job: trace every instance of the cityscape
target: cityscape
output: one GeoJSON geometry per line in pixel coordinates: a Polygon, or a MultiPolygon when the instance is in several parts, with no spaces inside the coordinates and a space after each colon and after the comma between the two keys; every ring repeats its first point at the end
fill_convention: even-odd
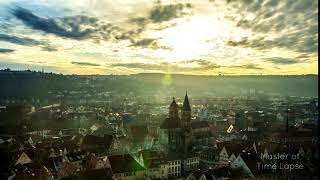
{"type": "MultiPolygon", "coordinates": [[[[174,86],[175,82],[185,78],[184,82],[206,80],[208,77],[169,76],[173,85],[163,85],[160,93],[150,80],[148,85],[146,78],[150,78],[150,74],[134,76],[71,76],[31,71],[14,71],[4,70],[0,72],[1,83],[7,86],[2,91],[0,114],[1,122],[2,175],[15,179],[145,179],[220,179],[224,178],[235,179],[296,179],[317,178],[318,162],[318,138],[317,134],[318,110],[317,87],[311,86],[317,82],[317,76],[275,77],[210,77],[216,81],[222,80],[226,83],[236,80],[249,81],[251,85],[244,87],[234,87],[239,90],[228,94],[217,91],[211,95],[197,87],[183,90],[180,86],[174,86]],[[290,84],[283,83],[271,92],[262,91],[259,82],[268,80],[284,82],[288,79],[297,85],[297,81],[310,81],[303,86],[310,88],[309,95],[301,94],[306,92],[293,91],[297,96],[279,91],[285,87],[290,87],[290,84]],[[143,87],[150,90],[140,91],[139,83],[145,82],[143,87]],[[101,84],[117,85],[113,83],[119,83],[115,89],[101,84]],[[51,82],[51,86],[40,87],[51,82]],[[127,83],[127,87],[120,86],[127,83]],[[39,94],[39,90],[46,93],[39,94]],[[128,82],[132,83],[129,87],[128,82]]],[[[168,80],[168,75],[163,74],[152,78],[154,82],[162,81],[156,77],[168,80]]],[[[272,86],[274,81],[265,85],[272,86]]],[[[218,83],[213,83],[214,88],[218,83]]]]}
{"type": "Polygon", "coordinates": [[[13,180],[205,180],[247,179],[268,180],[318,180],[319,148],[318,143],[318,1],[265,0],[243,1],[221,0],[128,0],[120,1],[100,0],[62,0],[51,1],[35,0],[0,0],[0,179],[13,180]]]}

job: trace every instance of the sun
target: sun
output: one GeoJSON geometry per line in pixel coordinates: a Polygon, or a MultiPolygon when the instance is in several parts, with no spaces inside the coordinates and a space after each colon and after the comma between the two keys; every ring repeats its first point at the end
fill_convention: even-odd
{"type": "Polygon", "coordinates": [[[180,20],[177,26],[171,27],[159,32],[158,32],[161,38],[158,43],[171,48],[171,51],[165,52],[164,57],[168,62],[177,62],[188,59],[195,59],[199,58],[199,56],[207,54],[209,49],[213,46],[208,41],[208,37],[213,38],[218,36],[219,32],[218,33],[219,28],[216,28],[214,23],[210,19],[206,17],[198,17],[194,16],[187,19],[180,20]]]}

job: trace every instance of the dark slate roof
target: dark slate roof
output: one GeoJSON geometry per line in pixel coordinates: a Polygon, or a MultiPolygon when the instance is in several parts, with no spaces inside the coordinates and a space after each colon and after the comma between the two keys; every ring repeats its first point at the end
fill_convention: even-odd
{"type": "Polygon", "coordinates": [[[112,180],[112,170],[109,168],[104,168],[100,169],[95,169],[84,171],[77,175],[77,178],[74,179],[81,180],[90,180],[88,179],[96,180],[112,180]]]}
{"type": "Polygon", "coordinates": [[[227,152],[229,156],[233,153],[236,155],[241,153],[244,149],[246,149],[247,146],[244,144],[237,143],[225,142],[221,142],[217,143],[217,145],[219,150],[217,151],[219,152],[221,151],[223,147],[225,147],[227,152]]]}
{"type": "Polygon", "coordinates": [[[106,147],[110,147],[111,144],[113,140],[113,135],[111,135],[105,134],[104,137],[102,137],[91,135],[86,135],[83,140],[83,144],[81,145],[85,145],[88,146],[93,145],[95,146],[100,145],[106,147]]]}
{"type": "Polygon", "coordinates": [[[206,121],[195,121],[191,122],[191,125],[192,129],[205,128],[209,127],[209,123],[206,121]]]}
{"type": "Polygon", "coordinates": [[[223,167],[222,167],[210,170],[205,171],[204,174],[208,180],[213,180],[213,175],[216,179],[223,178],[230,177],[230,176],[232,172],[232,168],[229,166],[225,166],[223,167]]]}
{"type": "Polygon", "coordinates": [[[189,102],[187,93],[186,93],[182,108],[182,110],[187,111],[191,111],[190,103],[189,102]]]}
{"type": "Polygon", "coordinates": [[[32,180],[35,178],[30,174],[32,173],[26,172],[18,172],[13,178],[12,180],[32,180]]]}
{"type": "Polygon", "coordinates": [[[108,157],[112,170],[113,173],[119,173],[130,172],[134,172],[144,170],[146,169],[141,165],[129,154],[123,154],[121,155],[113,155],[108,157]]]}
{"type": "Polygon", "coordinates": [[[258,154],[255,151],[253,147],[251,148],[250,149],[246,151],[241,153],[240,155],[241,157],[244,161],[248,167],[254,175],[257,175],[258,171],[258,168],[257,163],[261,161],[258,154]]]}

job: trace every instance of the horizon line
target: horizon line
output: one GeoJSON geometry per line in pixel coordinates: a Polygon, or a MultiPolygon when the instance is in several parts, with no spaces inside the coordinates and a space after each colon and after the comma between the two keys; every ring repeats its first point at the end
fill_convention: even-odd
{"type": "Polygon", "coordinates": [[[4,69],[0,69],[0,72],[4,72],[8,71],[13,72],[32,72],[37,73],[52,74],[70,76],[70,75],[83,76],[108,76],[112,75],[125,76],[135,75],[152,74],[164,74],[175,75],[194,76],[215,76],[219,77],[224,76],[311,76],[309,75],[315,76],[319,74],[311,74],[313,73],[307,74],[262,74],[264,73],[258,74],[214,74],[193,74],[175,73],[155,72],[144,72],[140,73],[124,74],[117,74],[113,73],[107,74],[71,74],[59,72],[45,72],[43,68],[40,72],[40,70],[33,69],[35,70],[27,69],[22,70],[20,69],[14,69],[6,68],[4,69]]]}

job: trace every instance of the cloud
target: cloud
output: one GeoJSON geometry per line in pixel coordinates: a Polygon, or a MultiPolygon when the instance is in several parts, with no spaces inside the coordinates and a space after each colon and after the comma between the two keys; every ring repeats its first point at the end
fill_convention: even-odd
{"type": "Polygon", "coordinates": [[[39,41],[29,38],[23,37],[19,37],[10,35],[0,34],[0,41],[4,41],[9,42],[15,44],[27,46],[35,46],[43,44],[39,41]]]}
{"type": "Polygon", "coordinates": [[[162,46],[158,44],[158,39],[148,38],[143,38],[145,39],[137,40],[138,41],[132,40],[133,41],[131,45],[131,46],[136,47],[150,48],[153,49],[168,49],[168,50],[172,48],[166,46],[162,46]]]}
{"type": "Polygon", "coordinates": [[[83,66],[100,66],[102,65],[88,62],[78,62],[74,61],[72,62],[71,63],[71,64],[83,66]]]}
{"type": "Polygon", "coordinates": [[[60,24],[55,19],[49,18],[43,18],[35,15],[30,11],[26,9],[19,7],[15,7],[17,8],[12,9],[12,13],[16,18],[20,20],[27,26],[33,29],[42,31],[46,33],[52,34],[66,38],[79,39],[87,38],[90,34],[94,32],[94,30],[90,28],[87,28],[82,30],[79,23],[82,23],[86,24],[94,22],[96,21],[90,18],[85,18],[85,16],[76,17],[72,18],[68,17],[69,18],[62,18],[60,24]]]}
{"type": "Polygon", "coordinates": [[[295,59],[286,58],[278,57],[275,57],[271,58],[266,58],[265,61],[268,62],[275,64],[284,65],[293,64],[302,63],[299,60],[295,59]]]}
{"type": "Polygon", "coordinates": [[[16,51],[14,49],[0,48],[0,53],[10,53],[16,51]]]}
{"type": "Polygon", "coordinates": [[[59,50],[55,47],[53,46],[48,45],[50,46],[43,46],[41,49],[44,51],[52,52],[57,51],[59,50]]]}
{"type": "Polygon", "coordinates": [[[302,35],[298,33],[290,33],[292,34],[283,35],[283,36],[272,39],[267,39],[267,37],[261,36],[256,37],[251,39],[244,37],[239,40],[230,40],[226,41],[226,45],[233,46],[239,46],[247,48],[252,48],[262,50],[266,49],[279,48],[284,48],[293,50],[302,53],[308,53],[317,52],[318,44],[317,40],[317,36],[306,35],[302,35]]]}
{"type": "Polygon", "coordinates": [[[258,70],[262,70],[265,68],[261,67],[257,66],[259,65],[253,64],[242,64],[244,65],[239,65],[225,66],[223,67],[230,68],[234,68],[243,69],[258,70]]]}
{"type": "Polygon", "coordinates": [[[249,69],[260,70],[265,69],[254,64],[246,64],[241,66],[239,66],[243,69],[249,69]]]}
{"type": "Polygon", "coordinates": [[[206,70],[214,69],[218,68],[223,67],[219,65],[214,62],[212,62],[207,60],[203,60],[199,59],[201,60],[196,60],[184,61],[181,63],[188,64],[192,64],[197,65],[197,67],[193,69],[206,70]]]}
{"type": "Polygon", "coordinates": [[[131,43],[131,47],[139,47],[155,49],[171,49],[170,47],[162,46],[158,45],[157,40],[159,39],[145,37],[141,37],[141,35],[144,31],[151,30],[162,30],[173,26],[178,24],[168,22],[173,19],[182,17],[190,13],[184,10],[192,8],[192,5],[189,3],[181,4],[183,3],[171,4],[162,4],[159,0],[145,16],[142,16],[130,18],[128,22],[131,26],[131,30],[128,31],[118,30],[118,35],[114,36],[118,40],[129,40],[131,43]]]}
{"type": "Polygon", "coordinates": [[[193,60],[189,61],[185,61],[178,63],[163,62],[157,63],[119,63],[113,64],[110,66],[115,67],[120,67],[133,68],[142,69],[146,71],[170,71],[177,72],[175,71],[186,72],[199,71],[214,70],[219,68],[222,67],[216,64],[216,63],[204,60],[193,60]]]}
{"type": "Polygon", "coordinates": [[[271,49],[275,47],[290,49],[297,52],[316,52],[318,47],[318,1],[309,0],[303,1],[285,0],[287,1],[267,0],[258,0],[254,1],[247,0],[243,1],[230,1],[237,12],[233,17],[229,15],[225,18],[234,22],[236,26],[250,31],[255,34],[255,38],[244,40],[237,42],[228,42],[228,45],[237,46],[241,46],[264,49],[271,49]]]}
{"type": "Polygon", "coordinates": [[[159,23],[164,21],[168,21],[175,18],[181,17],[186,14],[185,13],[183,10],[186,8],[190,8],[193,6],[189,3],[183,4],[181,3],[175,4],[161,5],[160,3],[153,7],[149,13],[149,19],[154,23],[159,23]]]}
{"type": "Polygon", "coordinates": [[[43,46],[41,47],[43,51],[56,51],[58,50],[47,42],[43,41],[40,41],[33,39],[25,37],[20,37],[11,35],[1,34],[0,35],[0,41],[3,41],[19,45],[28,46],[43,46]]]}

